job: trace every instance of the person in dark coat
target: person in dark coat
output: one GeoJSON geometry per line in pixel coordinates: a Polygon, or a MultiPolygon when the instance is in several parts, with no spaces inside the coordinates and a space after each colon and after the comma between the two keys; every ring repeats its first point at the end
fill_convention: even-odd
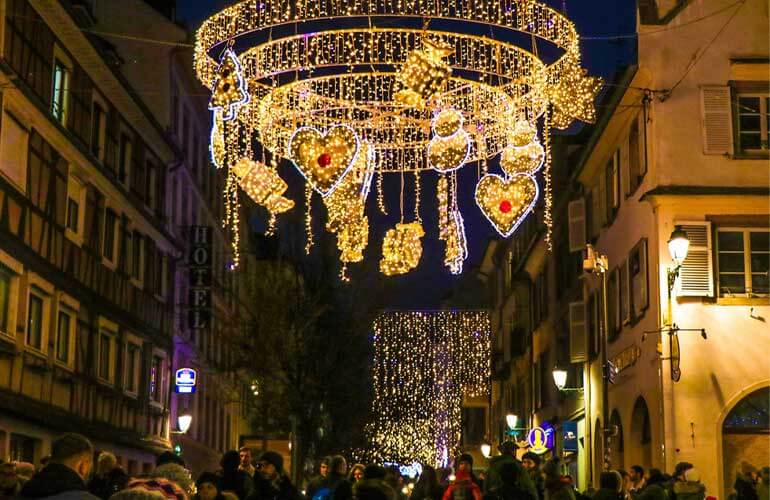
{"type": "Polygon", "coordinates": [[[279,453],[272,451],[267,451],[261,455],[256,465],[255,483],[253,492],[248,496],[248,500],[301,500],[302,496],[294,486],[286,475],[283,468],[283,458],[279,453]]]}
{"type": "Polygon", "coordinates": [[[422,472],[411,493],[410,500],[441,500],[443,496],[444,490],[439,481],[435,468],[425,464],[422,468],[422,472]]]}
{"type": "Polygon", "coordinates": [[[666,490],[667,479],[659,469],[649,469],[649,476],[643,489],[632,493],[632,500],[668,500],[668,494],[666,490]]]}
{"type": "Polygon", "coordinates": [[[544,480],[542,476],[540,467],[541,463],[541,459],[540,456],[531,451],[526,453],[522,457],[522,465],[526,470],[529,478],[537,493],[539,500],[545,500],[545,495],[544,480]]]}
{"type": "Polygon", "coordinates": [[[684,472],[682,481],[676,481],[673,485],[673,497],[677,500],[705,500],[705,487],[700,481],[700,473],[696,468],[692,467],[684,472]]]}
{"type": "Polygon", "coordinates": [[[329,464],[329,471],[322,488],[328,489],[330,500],[352,500],[352,484],[348,479],[347,463],[344,457],[336,455],[331,457],[329,464]]]}
{"type": "Polygon", "coordinates": [[[734,488],[736,496],[736,500],[758,500],[758,494],[757,494],[754,482],[754,474],[756,474],[756,468],[747,462],[743,461],[740,465],[737,472],[734,488]]]}
{"type": "Polygon", "coordinates": [[[220,478],[218,475],[211,472],[203,472],[196,481],[196,486],[197,492],[193,499],[194,500],[224,500],[224,496],[219,491],[218,486],[220,478]]]}
{"type": "Polygon", "coordinates": [[[567,483],[563,481],[559,469],[559,458],[555,457],[550,460],[544,465],[543,470],[544,479],[543,483],[544,489],[544,496],[542,500],[575,500],[575,496],[573,488],[567,483]]]}
{"type": "Polygon", "coordinates": [[[21,490],[20,498],[32,498],[54,500],[99,500],[99,498],[88,492],[85,480],[88,476],[92,467],[93,447],[89,440],[80,434],[68,433],[55,440],[52,444],[52,452],[49,464],[29,480],[21,490]]]}
{"type": "Polygon", "coordinates": [[[116,458],[114,454],[107,452],[103,452],[99,454],[97,461],[96,473],[88,484],[89,491],[96,496],[104,500],[108,500],[112,495],[125,488],[129,481],[128,475],[118,466],[116,458]]]}
{"type": "Polygon", "coordinates": [[[593,496],[593,500],[624,500],[622,477],[620,473],[614,470],[602,472],[600,475],[600,487],[593,496]]]}
{"type": "Polygon", "coordinates": [[[497,467],[496,472],[500,482],[487,490],[483,497],[484,500],[537,500],[536,492],[530,481],[528,488],[523,485],[522,478],[528,477],[526,472],[521,465],[514,461],[506,461],[497,467]]]}
{"type": "Polygon", "coordinates": [[[330,456],[324,456],[321,460],[318,467],[318,475],[311,478],[307,485],[306,491],[308,499],[312,499],[318,489],[320,489],[329,473],[329,465],[331,458],[330,456]]]}
{"type": "Polygon", "coordinates": [[[241,500],[243,500],[251,494],[254,488],[252,479],[247,473],[240,469],[240,455],[238,451],[232,450],[225,452],[220,462],[222,469],[222,475],[219,481],[218,488],[220,492],[230,492],[234,494],[241,500]]]}
{"type": "Polygon", "coordinates": [[[528,472],[523,465],[516,457],[517,448],[516,444],[510,441],[505,441],[499,447],[500,455],[490,459],[489,465],[483,487],[483,491],[487,493],[497,488],[502,487],[505,482],[502,477],[502,473],[501,469],[507,464],[514,464],[515,472],[517,479],[516,487],[527,491],[534,500],[538,500],[538,492],[533,481],[531,479],[528,472]]]}

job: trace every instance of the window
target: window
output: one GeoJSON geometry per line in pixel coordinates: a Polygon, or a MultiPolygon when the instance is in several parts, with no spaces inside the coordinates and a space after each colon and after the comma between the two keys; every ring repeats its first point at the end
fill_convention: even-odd
{"type": "Polygon", "coordinates": [[[105,329],[100,329],[98,339],[98,377],[103,381],[112,383],[114,380],[114,351],[115,334],[105,329]]]}
{"type": "Polygon", "coordinates": [[[116,263],[116,252],[115,245],[116,247],[118,225],[117,222],[117,214],[112,210],[108,208],[105,211],[104,235],[103,242],[103,255],[108,262],[112,264],[116,263]]]}
{"type": "Polygon", "coordinates": [[[27,188],[28,148],[29,133],[15,117],[6,111],[3,114],[2,126],[0,129],[0,173],[9,180],[16,188],[25,193],[27,188]]]}
{"type": "Polygon", "coordinates": [[[756,296],[767,297],[770,293],[768,285],[768,272],[770,268],[770,232],[766,229],[720,228],[717,232],[717,246],[719,289],[720,297],[740,295],[751,297],[756,296]]]}
{"type": "Polygon", "coordinates": [[[632,121],[629,133],[628,146],[629,150],[628,163],[628,179],[626,182],[626,196],[629,196],[635,192],[645,176],[647,169],[644,153],[645,147],[643,134],[643,129],[640,129],[639,122],[639,116],[632,121]]]}
{"type": "Polygon", "coordinates": [[[158,187],[157,170],[154,164],[148,162],[147,167],[147,186],[146,190],[147,194],[147,204],[151,210],[156,211],[158,208],[158,187]]]}
{"type": "Polygon", "coordinates": [[[106,130],[106,119],[105,110],[99,102],[94,101],[92,104],[92,119],[91,130],[90,147],[91,153],[99,159],[103,161],[104,155],[105,140],[106,130]]]}
{"type": "Polygon", "coordinates": [[[131,275],[132,279],[139,283],[143,282],[143,275],[145,255],[144,254],[144,237],[138,231],[134,231],[132,239],[133,248],[131,252],[132,254],[132,258],[131,265],[132,263],[131,275]]]}
{"type": "Polygon", "coordinates": [[[740,94],[737,98],[737,125],[738,149],[742,151],[749,152],[764,151],[768,150],[768,128],[770,128],[770,96],[759,94],[752,95],[740,94]]]}
{"type": "Polygon", "coordinates": [[[41,351],[43,350],[43,320],[44,298],[38,294],[30,292],[29,298],[27,328],[27,345],[41,351]]]}
{"type": "Polygon", "coordinates": [[[68,101],[70,86],[71,70],[57,57],[54,61],[53,83],[51,111],[57,121],[63,125],[66,125],[68,109],[68,101]]]}
{"type": "Polygon", "coordinates": [[[0,332],[7,334],[9,334],[10,312],[12,275],[1,266],[0,267],[0,332]]]}
{"type": "Polygon", "coordinates": [[[120,139],[119,167],[118,172],[118,178],[120,182],[126,185],[129,183],[130,173],[132,158],[132,145],[130,137],[126,134],[121,134],[120,139]]]}
{"type": "Polygon", "coordinates": [[[647,265],[647,240],[643,238],[632,250],[628,262],[628,268],[630,284],[631,288],[629,292],[631,303],[631,310],[635,319],[640,318],[649,305],[648,296],[647,265]]]}
{"type": "Polygon", "coordinates": [[[84,208],[85,204],[86,190],[82,183],[75,177],[70,175],[67,182],[66,228],[66,233],[69,238],[79,244],[81,244],[83,239],[83,230],[85,213],[84,208]]]}
{"type": "Polygon", "coordinates": [[[624,261],[619,267],[619,292],[620,314],[622,325],[629,324],[631,320],[631,305],[629,291],[628,261],[624,261]]]}
{"type": "Polygon", "coordinates": [[[620,331],[621,320],[620,319],[620,307],[619,270],[616,268],[610,273],[607,286],[608,314],[608,318],[609,322],[607,330],[608,334],[608,340],[612,341],[616,340],[620,331]]]}
{"type": "Polygon", "coordinates": [[[611,221],[619,209],[620,203],[621,191],[620,182],[620,150],[618,149],[607,162],[605,178],[607,183],[606,191],[607,199],[607,219],[611,221]]]}
{"type": "Polygon", "coordinates": [[[129,341],[127,344],[126,352],[125,373],[125,384],[124,388],[126,392],[133,394],[138,394],[139,379],[141,368],[141,348],[139,344],[129,341]]]}
{"type": "Polygon", "coordinates": [[[73,363],[71,346],[74,337],[76,322],[74,313],[65,307],[59,310],[58,316],[56,338],[56,361],[69,366],[73,363]]]}
{"type": "Polygon", "coordinates": [[[150,395],[151,401],[158,403],[162,403],[163,371],[163,358],[155,354],[152,359],[150,378],[150,395]]]}

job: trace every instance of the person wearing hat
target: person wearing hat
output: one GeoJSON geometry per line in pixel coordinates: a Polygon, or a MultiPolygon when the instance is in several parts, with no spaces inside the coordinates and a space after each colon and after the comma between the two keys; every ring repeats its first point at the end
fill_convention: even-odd
{"type": "Polygon", "coordinates": [[[210,472],[203,472],[196,481],[196,486],[197,492],[193,500],[223,500],[224,496],[219,491],[218,485],[220,478],[217,474],[210,472]]]}
{"type": "Polygon", "coordinates": [[[283,458],[279,453],[272,451],[266,451],[260,457],[256,464],[256,472],[254,480],[254,489],[252,493],[246,497],[249,500],[301,500],[301,495],[291,482],[285,473],[283,467],[283,458]]]}
{"type": "Polygon", "coordinates": [[[111,496],[109,500],[153,500],[157,499],[162,500],[188,500],[188,496],[179,485],[164,478],[146,478],[133,480],[128,483],[127,488],[111,496]]]}

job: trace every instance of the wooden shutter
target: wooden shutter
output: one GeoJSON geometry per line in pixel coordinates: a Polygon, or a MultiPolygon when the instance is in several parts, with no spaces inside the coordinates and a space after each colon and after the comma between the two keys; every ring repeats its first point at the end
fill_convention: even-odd
{"type": "Polygon", "coordinates": [[[702,86],[701,92],[702,131],[704,155],[718,155],[733,154],[733,142],[730,88],[726,86],[702,86]]]}
{"type": "Polygon", "coordinates": [[[687,234],[690,241],[688,255],[680,270],[680,282],[678,295],[682,296],[703,297],[712,297],[714,293],[711,223],[706,221],[697,221],[693,222],[677,222],[687,234]]]}
{"type": "Polygon", "coordinates": [[[587,330],[585,305],[583,301],[570,303],[569,308],[569,322],[570,344],[570,360],[572,363],[585,362],[587,358],[586,353],[586,332],[587,330]]]}
{"type": "Polygon", "coordinates": [[[586,241],[586,220],[585,199],[578,199],[570,202],[568,206],[569,232],[569,248],[570,252],[582,251],[585,247],[586,241]]]}

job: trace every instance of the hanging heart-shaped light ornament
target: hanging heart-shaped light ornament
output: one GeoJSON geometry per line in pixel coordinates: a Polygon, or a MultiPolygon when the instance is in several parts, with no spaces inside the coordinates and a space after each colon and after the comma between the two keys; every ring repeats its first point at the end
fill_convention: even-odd
{"type": "Polygon", "coordinates": [[[542,145],[538,142],[534,141],[525,146],[519,147],[510,145],[503,149],[500,162],[501,167],[505,173],[509,176],[520,174],[533,175],[541,168],[544,163],[545,157],[545,151],[542,145]]]}
{"type": "Polygon", "coordinates": [[[419,263],[422,253],[421,239],[424,235],[424,230],[419,222],[413,222],[411,223],[403,223],[397,224],[395,228],[388,230],[383,241],[383,256],[380,262],[380,271],[384,274],[388,276],[404,274],[415,268],[419,263]]]}
{"type": "Polygon", "coordinates": [[[360,145],[359,138],[353,129],[346,125],[337,125],[332,127],[324,134],[312,127],[303,127],[296,130],[289,142],[288,149],[289,157],[311,186],[315,190],[325,197],[334,191],[350,168],[356,158],[360,145]]]}
{"type": "Polygon", "coordinates": [[[272,214],[279,214],[287,211],[294,207],[294,201],[282,196],[288,187],[287,183],[280,177],[276,170],[260,162],[256,162],[247,158],[243,158],[232,167],[232,171],[235,175],[241,188],[258,204],[262,205],[272,214]]]}
{"type": "Polygon", "coordinates": [[[537,130],[536,126],[527,120],[518,120],[515,124],[513,129],[510,134],[509,139],[510,144],[516,147],[523,147],[537,140],[537,130]]]}
{"type": "Polygon", "coordinates": [[[475,195],[476,202],[485,216],[500,234],[504,237],[510,236],[533,208],[539,196],[539,189],[536,181],[533,177],[526,175],[515,175],[507,180],[497,175],[487,174],[478,181],[475,195]]]}

